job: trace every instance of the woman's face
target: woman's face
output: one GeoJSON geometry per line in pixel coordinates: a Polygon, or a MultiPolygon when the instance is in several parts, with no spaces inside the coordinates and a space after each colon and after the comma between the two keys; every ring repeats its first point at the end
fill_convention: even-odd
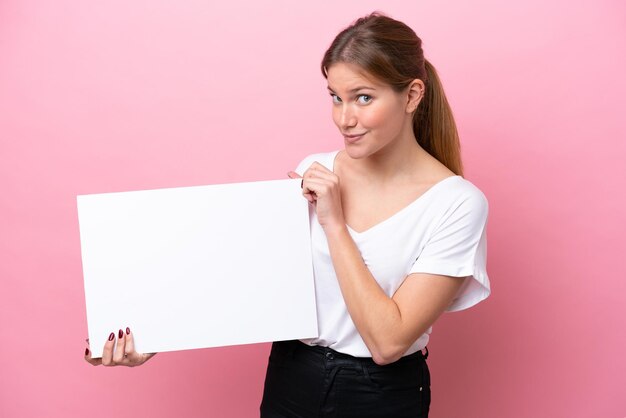
{"type": "MultiPolygon", "coordinates": [[[[412,136],[412,114],[406,110],[410,108],[408,94],[395,92],[389,85],[380,82],[367,74],[354,64],[342,63],[335,63],[327,69],[328,88],[333,102],[332,112],[334,122],[344,137],[346,151],[352,158],[362,158],[373,154],[385,147],[408,135],[412,136]]],[[[414,137],[410,140],[415,141],[414,137]]]]}

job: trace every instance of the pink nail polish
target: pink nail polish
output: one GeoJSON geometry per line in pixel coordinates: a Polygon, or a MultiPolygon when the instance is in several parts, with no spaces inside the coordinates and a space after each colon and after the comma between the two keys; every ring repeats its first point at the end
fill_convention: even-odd
{"type": "Polygon", "coordinates": [[[113,341],[114,337],[115,339],[115,335],[112,331],[111,334],[110,334],[108,339],[109,341],[113,341]]]}

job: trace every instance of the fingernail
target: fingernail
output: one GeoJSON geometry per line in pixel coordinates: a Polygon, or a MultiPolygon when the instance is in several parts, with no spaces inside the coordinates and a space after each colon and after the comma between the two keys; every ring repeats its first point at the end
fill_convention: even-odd
{"type": "Polygon", "coordinates": [[[301,182],[301,188],[303,188],[303,179],[301,182]]]}
{"type": "Polygon", "coordinates": [[[114,337],[115,339],[115,335],[112,331],[111,334],[110,334],[108,339],[109,341],[113,341],[114,337]]]}
{"type": "Polygon", "coordinates": [[[123,332],[121,328],[118,333],[118,337],[119,339],[123,338],[124,333],[123,332]]]}
{"type": "Polygon", "coordinates": [[[130,330],[128,326],[126,329],[126,334],[129,335],[130,334],[130,330]]]}
{"type": "Polygon", "coordinates": [[[85,355],[86,357],[89,353],[89,349],[87,347],[85,351],[85,355]]]}

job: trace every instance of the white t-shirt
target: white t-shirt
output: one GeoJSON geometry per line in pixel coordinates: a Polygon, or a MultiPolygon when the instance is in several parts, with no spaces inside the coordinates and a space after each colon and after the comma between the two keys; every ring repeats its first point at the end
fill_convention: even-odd
{"type": "MultiPolygon", "coordinates": [[[[490,285],[486,270],[486,228],[488,204],[484,194],[475,186],[461,176],[451,176],[438,182],[415,200],[389,218],[360,233],[347,227],[366,265],[385,293],[391,297],[410,273],[428,273],[459,277],[467,276],[457,295],[446,311],[456,311],[468,308],[487,298],[490,293],[490,285]]],[[[313,205],[309,205],[310,215],[313,265],[315,282],[319,338],[301,340],[310,345],[320,345],[357,357],[372,357],[352,321],[340,290],[324,231],[318,221],[313,205]]],[[[330,170],[334,170],[334,161],[338,151],[308,155],[295,170],[301,176],[315,160],[330,170]]],[[[412,344],[405,354],[410,354],[422,349],[427,345],[432,328],[432,326],[412,344]]]]}

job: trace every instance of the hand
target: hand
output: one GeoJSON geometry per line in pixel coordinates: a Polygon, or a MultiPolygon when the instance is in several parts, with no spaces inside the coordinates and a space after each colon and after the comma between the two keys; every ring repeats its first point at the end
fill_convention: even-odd
{"type": "MultiPolygon", "coordinates": [[[[153,357],[156,353],[141,354],[136,352],[134,347],[133,335],[127,327],[125,333],[120,329],[117,336],[118,341],[114,351],[116,333],[111,333],[104,346],[102,358],[92,358],[89,348],[86,349],[84,358],[89,363],[95,366],[101,365],[106,366],[122,366],[133,367],[141,365],[153,357]]],[[[85,340],[89,345],[89,339],[85,340]]]]}
{"type": "Polygon", "coordinates": [[[315,205],[318,221],[325,230],[328,228],[345,227],[345,221],[342,208],[339,178],[337,175],[318,162],[314,162],[304,173],[303,177],[297,173],[292,171],[288,172],[288,176],[293,179],[298,178],[303,178],[302,183],[303,195],[307,200],[315,205]]]}

